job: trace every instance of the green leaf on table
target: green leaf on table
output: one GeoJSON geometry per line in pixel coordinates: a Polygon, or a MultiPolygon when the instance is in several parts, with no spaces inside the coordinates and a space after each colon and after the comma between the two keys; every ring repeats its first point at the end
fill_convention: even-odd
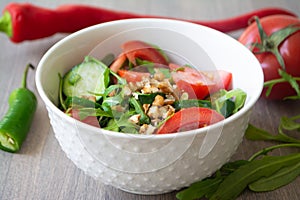
{"type": "Polygon", "coordinates": [[[220,185],[215,193],[211,196],[210,200],[231,200],[237,198],[244,189],[251,183],[263,177],[267,177],[278,171],[280,169],[287,166],[300,162],[300,153],[296,154],[292,154],[285,156],[266,156],[259,160],[254,160],[242,166],[229,175],[220,185]]]}
{"type": "Polygon", "coordinates": [[[283,129],[288,130],[300,130],[300,123],[296,121],[296,120],[300,119],[300,115],[299,115],[292,117],[288,117],[284,116],[281,118],[280,125],[283,129]]]}
{"type": "Polygon", "coordinates": [[[278,134],[272,134],[267,131],[254,126],[255,125],[249,124],[245,132],[245,137],[250,140],[258,140],[271,141],[284,142],[284,143],[288,142],[295,143],[299,143],[300,141],[294,138],[289,136],[283,132],[283,130],[281,126],[279,126],[278,130],[278,134]]]}
{"type": "Polygon", "coordinates": [[[268,177],[264,177],[254,182],[249,185],[249,189],[256,192],[262,192],[271,191],[281,187],[290,183],[297,178],[300,174],[300,162],[297,163],[283,168],[282,168],[272,175],[268,177]]]}
{"type": "Polygon", "coordinates": [[[192,200],[197,199],[208,196],[216,191],[220,184],[223,180],[223,177],[219,176],[218,176],[213,179],[205,179],[205,180],[194,183],[188,188],[178,193],[177,192],[176,198],[180,200],[192,200]]]}
{"type": "Polygon", "coordinates": [[[248,161],[246,160],[236,160],[238,161],[229,162],[223,165],[220,170],[218,170],[215,174],[215,175],[205,179],[192,184],[190,187],[177,193],[176,197],[180,200],[189,200],[198,199],[203,197],[210,198],[218,188],[222,181],[230,174],[240,167],[248,163],[248,161]]]}
{"type": "Polygon", "coordinates": [[[259,128],[249,123],[245,133],[245,137],[250,140],[273,140],[277,141],[278,139],[277,135],[273,135],[271,134],[267,131],[259,128]]]}

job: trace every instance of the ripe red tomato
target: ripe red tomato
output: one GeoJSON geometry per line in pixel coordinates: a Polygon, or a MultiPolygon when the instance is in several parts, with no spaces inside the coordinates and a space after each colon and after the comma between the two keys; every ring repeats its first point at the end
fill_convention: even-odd
{"type": "Polygon", "coordinates": [[[156,133],[159,134],[175,133],[175,132],[192,130],[195,129],[203,127],[223,120],[224,118],[225,117],[216,111],[208,108],[200,107],[192,107],[190,108],[181,109],[181,110],[177,112],[160,127],[159,128],[156,133]]]}
{"type": "Polygon", "coordinates": [[[123,78],[128,82],[138,82],[142,81],[144,77],[147,78],[151,77],[150,76],[150,73],[142,72],[138,72],[134,71],[124,70],[120,69],[119,71],[118,69],[118,75],[123,78]]]}
{"type": "Polygon", "coordinates": [[[142,41],[134,40],[126,42],[122,45],[123,51],[130,62],[136,65],[136,58],[140,58],[140,59],[149,61],[155,63],[163,64],[164,65],[168,65],[168,62],[166,58],[156,49],[152,46],[142,41]]]}
{"type": "Polygon", "coordinates": [[[84,123],[88,124],[92,126],[94,126],[98,128],[100,128],[99,122],[97,118],[98,117],[92,116],[87,116],[86,118],[82,119],[80,119],[79,112],[79,110],[77,109],[73,109],[70,111],[68,112],[72,115],[70,116],[84,123]]]}
{"type": "MultiPolygon", "coordinates": [[[[278,47],[279,52],[284,60],[286,72],[291,75],[296,77],[300,77],[300,58],[299,54],[300,50],[300,30],[287,37],[278,47]]],[[[274,15],[260,19],[261,25],[267,36],[269,36],[273,33],[290,25],[298,24],[299,27],[300,20],[298,18],[284,15],[274,15]]],[[[267,52],[264,53],[255,54],[262,67],[264,74],[265,81],[281,78],[277,70],[282,69],[274,54],[267,52]]],[[[264,87],[263,96],[270,99],[275,99],[279,100],[285,97],[297,94],[288,82],[284,83],[275,84],[269,96],[266,97],[266,89],[264,87]]],[[[251,48],[250,43],[261,42],[261,40],[258,29],[257,25],[254,21],[249,27],[247,27],[240,37],[239,40],[241,43],[251,48]]],[[[251,51],[255,51],[258,49],[254,49],[251,51]]]]}
{"type": "Polygon", "coordinates": [[[208,95],[221,89],[230,89],[232,81],[232,74],[228,72],[220,70],[213,71],[209,71],[201,72],[193,68],[185,66],[182,67],[172,63],[171,62],[169,66],[172,71],[172,77],[174,81],[179,89],[183,90],[189,94],[189,98],[196,99],[204,99],[208,95]]]}

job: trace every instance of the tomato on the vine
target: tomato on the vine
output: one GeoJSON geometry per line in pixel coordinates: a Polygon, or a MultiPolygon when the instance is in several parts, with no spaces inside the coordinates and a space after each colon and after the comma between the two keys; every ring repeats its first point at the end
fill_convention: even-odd
{"type": "MultiPolygon", "coordinates": [[[[285,73],[293,77],[300,77],[300,19],[294,17],[283,15],[273,15],[257,20],[247,27],[238,40],[251,49],[260,63],[264,73],[265,82],[277,79],[281,79],[282,75],[279,73],[281,70],[285,73]]],[[[280,100],[296,94],[296,91],[288,81],[275,83],[270,93],[266,96],[267,88],[264,88],[262,95],[266,98],[280,100]]]]}

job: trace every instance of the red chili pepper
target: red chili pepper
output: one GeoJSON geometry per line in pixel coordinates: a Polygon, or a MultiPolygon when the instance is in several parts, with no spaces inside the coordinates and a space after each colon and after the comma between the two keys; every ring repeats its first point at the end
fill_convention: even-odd
{"type": "MultiPolygon", "coordinates": [[[[126,12],[117,11],[84,5],[77,5],[73,4],[60,6],[55,9],[49,9],[40,7],[27,3],[10,3],[3,9],[3,15],[0,19],[0,30],[8,35],[13,42],[17,43],[26,40],[32,40],[47,37],[59,32],[62,33],[71,33],[86,27],[105,22],[116,20],[134,18],[170,18],[169,17],[142,15],[126,12]]],[[[248,21],[254,16],[262,17],[275,14],[283,14],[296,16],[294,13],[280,8],[266,8],[247,13],[239,16],[223,20],[210,21],[184,20],[191,22],[207,26],[223,32],[227,32],[244,28],[248,25],[248,21]]]]}

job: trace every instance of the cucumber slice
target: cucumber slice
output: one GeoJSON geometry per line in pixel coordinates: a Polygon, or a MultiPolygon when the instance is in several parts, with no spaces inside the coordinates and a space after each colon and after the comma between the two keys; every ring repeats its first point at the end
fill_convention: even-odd
{"type": "Polygon", "coordinates": [[[86,57],[84,61],[80,64],[74,67],[64,76],[63,81],[63,92],[67,97],[78,96],[76,97],[88,96],[92,96],[90,95],[96,96],[97,100],[101,98],[101,94],[103,94],[109,83],[110,79],[109,74],[109,70],[107,66],[101,62],[91,57],[86,57]]]}

